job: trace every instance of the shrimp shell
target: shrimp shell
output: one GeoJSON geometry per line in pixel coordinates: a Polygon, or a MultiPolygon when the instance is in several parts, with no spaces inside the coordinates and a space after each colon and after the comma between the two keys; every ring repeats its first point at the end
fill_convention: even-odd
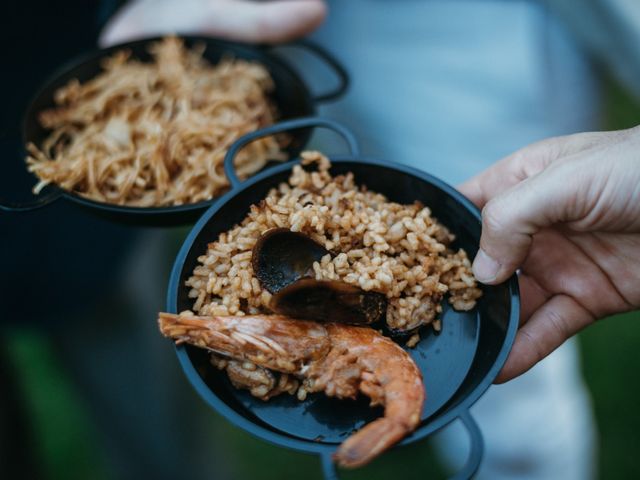
{"type": "MultiPolygon", "coordinates": [[[[368,397],[372,406],[379,405],[384,406],[384,416],[368,424],[345,440],[334,454],[334,461],[344,467],[352,468],[365,465],[418,427],[425,397],[425,391],[420,371],[409,355],[391,340],[371,328],[342,324],[295,320],[279,315],[255,315],[198,317],[191,314],[176,314],[160,313],[159,324],[162,334],[178,343],[189,343],[235,360],[251,362],[259,367],[290,375],[302,381],[298,396],[302,399],[307,393],[321,392],[330,397],[355,399],[360,392],[368,397]]],[[[274,387],[272,391],[258,390],[261,398],[267,399],[284,391],[291,393],[291,388],[274,387]]]]}

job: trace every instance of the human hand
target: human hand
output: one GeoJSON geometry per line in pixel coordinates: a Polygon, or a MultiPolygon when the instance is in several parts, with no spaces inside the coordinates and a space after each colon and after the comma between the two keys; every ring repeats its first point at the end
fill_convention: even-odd
{"type": "Polygon", "coordinates": [[[513,348],[496,382],[501,383],[522,374],[557,348],[567,339],[598,319],[640,307],[640,126],[629,130],[613,132],[585,133],[549,139],[529,146],[504,159],[461,186],[460,190],[482,209],[483,222],[480,248],[472,268],[478,280],[488,284],[503,282],[518,269],[522,303],[520,326],[513,348]]]}
{"type": "Polygon", "coordinates": [[[111,18],[101,35],[99,43],[104,46],[145,37],[173,33],[190,34],[204,34],[235,41],[255,43],[278,43],[300,37],[316,29],[326,17],[326,6],[323,0],[276,0],[265,2],[246,0],[136,0],[128,3],[111,18]]]}

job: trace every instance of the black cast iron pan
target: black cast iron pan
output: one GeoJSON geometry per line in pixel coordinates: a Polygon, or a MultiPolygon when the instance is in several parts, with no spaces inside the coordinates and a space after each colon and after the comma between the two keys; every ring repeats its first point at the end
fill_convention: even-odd
{"type": "MultiPolygon", "coordinates": [[[[347,72],[327,51],[309,41],[301,41],[276,47],[253,46],[197,36],[181,36],[186,45],[205,44],[204,58],[215,64],[222,58],[228,56],[260,62],[270,72],[275,84],[274,99],[283,120],[315,114],[316,103],[332,100],[340,96],[346,91],[349,82],[347,72]],[[292,66],[277,54],[277,49],[294,47],[304,49],[317,56],[335,72],[339,82],[332,90],[318,94],[312,94],[305,82],[292,66]]],[[[42,207],[60,199],[73,202],[95,214],[101,215],[120,222],[142,225],[168,226],[193,222],[209,207],[214,203],[215,199],[186,205],[163,207],[133,207],[121,206],[90,200],[79,195],[51,185],[27,202],[13,202],[0,199],[0,209],[10,211],[27,211],[42,207]]],[[[74,78],[84,82],[100,73],[102,60],[119,50],[126,49],[131,51],[133,57],[145,61],[150,61],[149,46],[162,38],[150,38],[121,44],[98,50],[65,65],[49,79],[35,96],[27,109],[23,123],[23,139],[25,146],[29,141],[40,146],[49,132],[39,125],[38,112],[54,106],[54,92],[74,78]]],[[[294,158],[307,143],[311,133],[310,129],[300,129],[293,133],[293,139],[287,149],[290,158],[294,158]]],[[[25,154],[22,158],[10,159],[24,163],[25,154]]],[[[34,175],[34,186],[37,180],[34,175]]]]}
{"type": "MultiPolygon", "coordinates": [[[[362,158],[351,134],[341,126],[327,119],[307,118],[282,123],[242,137],[230,148],[225,159],[225,168],[233,188],[215,203],[199,220],[186,239],[174,264],[168,291],[167,308],[169,312],[179,312],[193,307],[185,283],[209,243],[244,218],[250,206],[265,197],[268,190],[287,180],[296,160],[270,168],[243,182],[233,173],[233,159],[238,150],[252,140],[278,132],[313,127],[325,127],[336,131],[346,139],[351,151],[350,155],[331,157],[333,174],[353,172],[357,183],[384,194],[394,201],[409,203],[419,200],[432,209],[434,215],[456,235],[455,247],[463,247],[472,259],[477,251],[481,228],[480,213],[473,204],[453,188],[433,176],[404,165],[362,158]]],[[[425,330],[418,346],[408,350],[423,373],[427,395],[420,427],[399,445],[405,445],[422,439],[456,419],[461,419],[471,436],[472,448],[467,464],[455,478],[468,478],[476,471],[481,461],[483,446],[480,432],[468,410],[492,383],[507,357],[518,325],[519,301],[517,279],[514,277],[502,285],[483,287],[483,296],[475,309],[469,312],[455,312],[445,300],[441,334],[425,330]]],[[[267,402],[256,399],[246,392],[233,388],[226,377],[210,365],[207,352],[190,346],[176,346],[178,358],[190,382],[208,404],[234,424],[258,437],[280,446],[321,455],[325,478],[338,478],[330,455],[351,432],[382,413],[369,408],[366,401],[340,401],[316,394],[301,402],[290,396],[276,397],[267,402]]]]}

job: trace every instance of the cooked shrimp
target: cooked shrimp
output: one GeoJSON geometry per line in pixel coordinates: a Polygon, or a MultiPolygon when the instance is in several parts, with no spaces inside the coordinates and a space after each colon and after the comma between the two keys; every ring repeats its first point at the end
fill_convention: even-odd
{"type": "MultiPolygon", "coordinates": [[[[420,371],[409,355],[396,344],[373,329],[333,323],[321,324],[315,322],[295,320],[276,315],[262,315],[197,317],[191,314],[178,315],[161,313],[159,317],[160,332],[179,343],[189,343],[238,361],[248,362],[247,367],[255,366],[294,376],[302,381],[297,396],[302,399],[307,392],[322,392],[331,397],[355,399],[360,392],[370,398],[371,404],[384,406],[384,416],[366,425],[341,444],[333,458],[343,467],[356,467],[364,465],[413,431],[419,425],[425,393],[420,371]]],[[[286,390],[272,383],[273,390],[258,389],[261,398],[267,398],[286,390]]],[[[251,388],[255,383],[237,381],[237,385],[251,388]]]]}

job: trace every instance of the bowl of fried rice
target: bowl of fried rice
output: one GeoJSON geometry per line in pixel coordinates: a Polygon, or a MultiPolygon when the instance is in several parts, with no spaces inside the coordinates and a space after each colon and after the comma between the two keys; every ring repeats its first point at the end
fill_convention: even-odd
{"type": "MultiPolygon", "coordinates": [[[[427,397],[417,430],[400,442],[400,446],[422,439],[456,419],[460,419],[471,435],[471,452],[460,478],[470,478],[482,459],[482,436],[468,410],[490,386],[506,360],[518,327],[519,295],[516,276],[499,286],[481,286],[473,277],[470,261],[478,250],[481,228],[480,212],[468,199],[438,178],[403,164],[362,157],[353,136],[343,127],[327,119],[305,118],[282,122],[245,136],[229,147],[224,166],[232,188],[204,213],[186,238],[173,266],[167,294],[167,312],[217,317],[270,314],[272,295],[256,276],[252,261],[256,245],[267,232],[287,230],[307,236],[330,253],[315,261],[309,274],[315,281],[337,281],[385,296],[388,307],[382,321],[370,325],[403,346],[421,371],[427,397]],[[238,151],[263,136],[315,127],[329,128],[343,136],[351,152],[347,155],[325,155],[309,150],[291,161],[270,167],[245,181],[235,174],[233,159],[238,151]]],[[[226,368],[225,358],[192,345],[180,344],[175,349],[185,374],[200,396],[216,411],[236,425],[265,440],[281,446],[321,455],[326,478],[336,478],[330,456],[341,442],[377,415],[364,400],[338,403],[323,396],[308,395],[295,383],[286,386],[286,394],[267,400],[240,388],[226,368]]],[[[331,322],[331,305],[327,306],[327,322],[331,322]]]]}

